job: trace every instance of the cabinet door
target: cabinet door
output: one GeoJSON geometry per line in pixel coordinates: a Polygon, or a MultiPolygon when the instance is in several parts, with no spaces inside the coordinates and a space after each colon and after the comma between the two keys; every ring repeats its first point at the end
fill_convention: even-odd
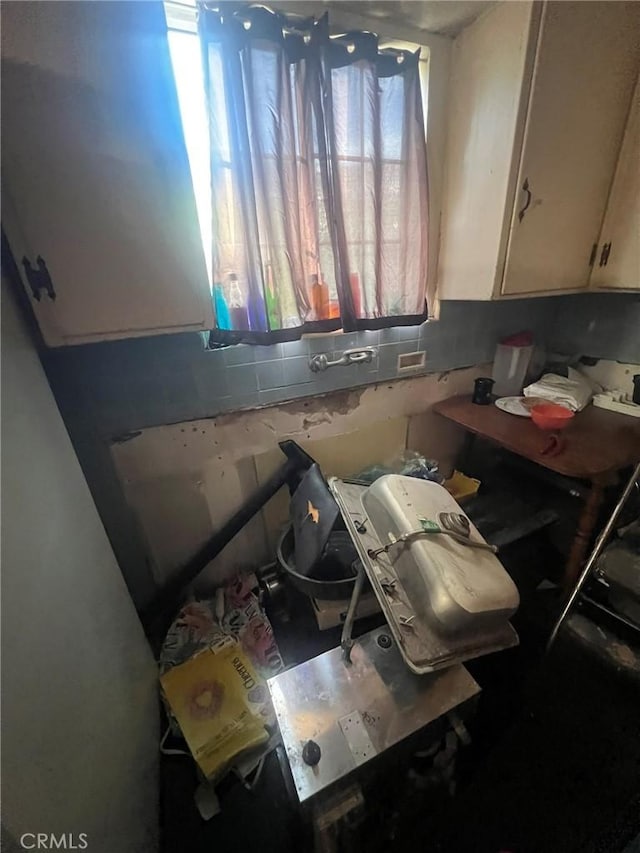
{"type": "Polygon", "coordinates": [[[589,284],[591,250],[598,237],[640,60],[640,4],[617,2],[552,2],[545,4],[526,125],[501,293],[522,294],[582,289],[589,284]]]}
{"type": "Polygon", "coordinates": [[[599,249],[591,279],[592,287],[632,290],[640,290],[640,82],[639,78],[633,98],[619,160],[609,199],[600,239],[599,249]]]}
{"type": "Polygon", "coordinates": [[[456,38],[452,50],[448,103],[449,107],[445,194],[442,213],[438,284],[440,299],[491,299],[501,283],[504,254],[509,227],[509,216],[505,216],[505,207],[511,204],[517,168],[540,17],[539,7],[527,2],[497,3],[456,38]]]}
{"type": "Polygon", "coordinates": [[[213,326],[210,293],[168,47],[164,10],[160,2],[8,3],[2,15],[2,106],[3,226],[20,268],[25,255],[35,268],[37,255],[44,259],[56,292],[55,302],[45,295],[33,304],[46,341],[54,345],[213,326]]]}

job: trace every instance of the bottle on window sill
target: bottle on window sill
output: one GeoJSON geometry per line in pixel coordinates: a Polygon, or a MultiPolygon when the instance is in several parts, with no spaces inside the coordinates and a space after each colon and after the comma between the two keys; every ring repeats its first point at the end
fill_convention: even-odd
{"type": "Polygon", "coordinates": [[[311,276],[311,298],[316,320],[320,320],[329,319],[330,315],[329,289],[320,272],[320,276],[315,274],[311,276]]]}
{"type": "Polygon", "coordinates": [[[354,310],[355,317],[359,319],[362,315],[362,293],[359,274],[357,271],[349,273],[349,280],[354,310]]]}
{"type": "Polygon", "coordinates": [[[282,328],[282,322],[280,306],[275,287],[272,264],[268,262],[265,266],[265,296],[269,328],[273,330],[282,328]]]}
{"type": "Polygon", "coordinates": [[[233,330],[245,331],[249,329],[249,320],[248,311],[242,291],[236,273],[230,273],[228,277],[228,284],[227,301],[231,325],[233,330]]]}
{"type": "Polygon", "coordinates": [[[214,308],[216,320],[216,326],[218,329],[229,330],[232,328],[229,310],[225,296],[224,289],[221,283],[216,283],[213,288],[214,304],[214,308]]]}

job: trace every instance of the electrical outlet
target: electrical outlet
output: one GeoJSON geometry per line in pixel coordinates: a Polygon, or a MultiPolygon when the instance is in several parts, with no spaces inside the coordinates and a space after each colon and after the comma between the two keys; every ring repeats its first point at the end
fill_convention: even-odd
{"type": "Polygon", "coordinates": [[[409,353],[399,354],[397,362],[397,372],[407,372],[419,369],[424,367],[426,362],[426,350],[409,353]]]}

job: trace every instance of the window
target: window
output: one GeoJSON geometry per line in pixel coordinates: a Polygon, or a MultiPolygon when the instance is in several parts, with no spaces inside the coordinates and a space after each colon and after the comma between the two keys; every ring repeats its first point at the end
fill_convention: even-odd
{"type": "MultiPolygon", "coordinates": [[[[311,78],[312,60],[293,58],[289,42],[257,38],[236,63],[219,34],[206,41],[203,61],[194,4],[166,2],[169,41],[208,272],[221,340],[266,341],[296,337],[303,331],[378,327],[421,322],[425,317],[427,205],[424,129],[415,134],[416,118],[423,119],[418,79],[428,74],[428,57],[416,61],[406,50],[417,46],[388,42],[379,49],[377,37],[365,32],[352,62],[347,55],[355,50],[352,37],[332,37],[327,51],[338,57],[330,63],[330,83],[322,92],[311,78]],[[331,109],[324,126],[320,111],[329,90],[331,109]],[[420,69],[412,76],[400,73],[403,61],[420,69]]],[[[257,26],[271,26],[264,10],[257,26]]],[[[253,22],[249,17],[242,22],[248,31],[253,22]]]]}
{"type": "Polygon", "coordinates": [[[211,257],[212,210],[211,201],[208,122],[204,89],[204,80],[196,27],[194,3],[165,3],[169,44],[183,126],[186,146],[190,165],[202,241],[210,286],[212,282],[211,257]]]}

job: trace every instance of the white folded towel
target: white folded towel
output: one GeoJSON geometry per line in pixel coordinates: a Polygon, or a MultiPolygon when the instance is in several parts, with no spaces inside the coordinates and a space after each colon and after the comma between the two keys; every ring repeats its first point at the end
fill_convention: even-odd
{"type": "Polygon", "coordinates": [[[537,397],[564,406],[574,412],[580,411],[586,407],[593,397],[594,389],[590,381],[578,371],[572,368],[568,368],[569,377],[565,377],[555,374],[545,374],[537,381],[524,388],[522,393],[527,397],[537,397]]]}

